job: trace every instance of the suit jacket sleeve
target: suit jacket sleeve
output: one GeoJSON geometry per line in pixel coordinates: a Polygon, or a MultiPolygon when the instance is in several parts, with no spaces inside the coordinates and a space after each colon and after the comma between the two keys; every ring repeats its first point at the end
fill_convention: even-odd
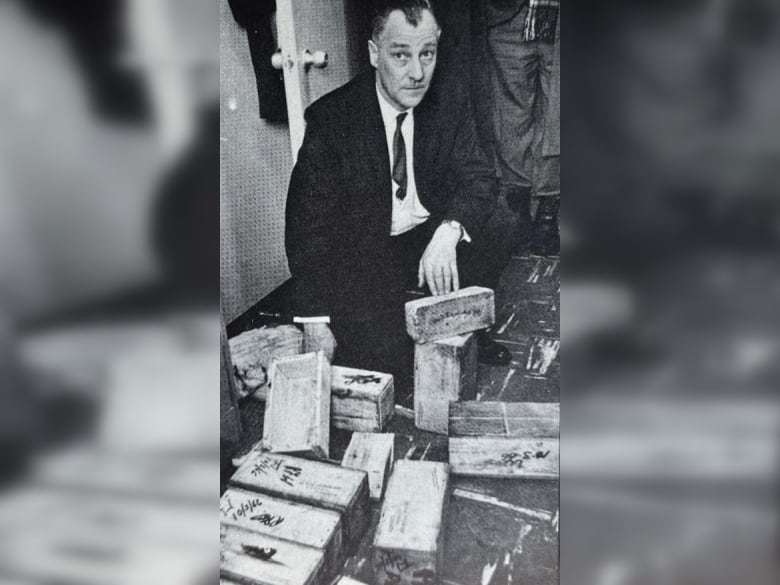
{"type": "Polygon", "coordinates": [[[452,156],[452,167],[450,188],[455,193],[445,213],[445,219],[455,219],[462,224],[471,237],[479,237],[495,207],[496,201],[496,178],[495,173],[479,142],[475,121],[469,106],[456,134],[452,156]]]}
{"type": "Polygon", "coordinates": [[[290,181],[286,209],[285,243],[289,268],[294,280],[293,309],[300,315],[328,315],[332,309],[332,300],[337,296],[336,285],[337,280],[333,272],[333,260],[338,254],[338,235],[340,228],[338,198],[341,171],[333,148],[329,143],[326,122],[310,108],[306,113],[307,125],[304,138],[290,181]]]}

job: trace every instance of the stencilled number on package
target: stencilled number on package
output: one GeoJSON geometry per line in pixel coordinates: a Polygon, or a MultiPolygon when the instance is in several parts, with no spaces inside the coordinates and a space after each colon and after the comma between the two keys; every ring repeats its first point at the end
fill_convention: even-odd
{"type": "Polygon", "coordinates": [[[501,464],[513,467],[522,468],[525,461],[536,459],[545,459],[550,454],[551,450],[543,451],[539,450],[535,451],[526,450],[521,452],[507,452],[502,454],[501,459],[501,464]]]}
{"type": "Polygon", "coordinates": [[[278,515],[274,515],[266,513],[261,514],[253,516],[250,519],[266,526],[270,528],[273,528],[284,522],[284,517],[278,515]]]}
{"type": "Polygon", "coordinates": [[[379,559],[378,565],[380,569],[386,572],[391,571],[401,573],[403,572],[412,566],[410,562],[402,555],[391,552],[383,552],[379,559]]]}
{"type": "Polygon", "coordinates": [[[281,481],[291,486],[295,486],[295,479],[300,476],[302,470],[298,467],[293,466],[285,465],[281,474],[281,481]]]}
{"type": "Polygon", "coordinates": [[[282,459],[277,459],[269,457],[263,457],[252,467],[251,473],[253,476],[266,475],[273,471],[278,471],[283,463],[282,459]]]}
{"type": "Polygon", "coordinates": [[[302,469],[299,467],[284,464],[283,460],[270,457],[263,457],[252,468],[251,473],[253,476],[268,475],[275,471],[281,481],[291,486],[295,486],[295,479],[301,475],[302,469]]]}
{"type": "Polygon", "coordinates": [[[385,585],[398,585],[405,583],[412,585],[435,585],[436,581],[436,575],[435,570],[431,567],[415,567],[405,556],[390,552],[383,552],[379,558],[377,569],[385,575],[384,582],[385,585]]]}
{"type": "Polygon", "coordinates": [[[224,505],[221,502],[220,509],[223,514],[228,516],[235,521],[239,518],[244,518],[249,513],[253,513],[258,508],[262,506],[262,501],[258,498],[249,498],[239,504],[238,508],[234,505],[230,498],[226,498],[224,505]]]}

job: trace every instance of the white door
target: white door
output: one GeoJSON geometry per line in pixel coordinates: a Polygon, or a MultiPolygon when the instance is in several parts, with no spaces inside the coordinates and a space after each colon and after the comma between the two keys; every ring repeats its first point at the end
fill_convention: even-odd
{"type": "Polygon", "coordinates": [[[349,41],[346,22],[345,0],[277,0],[277,25],[280,53],[275,56],[274,65],[283,69],[289,122],[292,157],[294,163],[303,138],[305,128],[303,115],[306,107],[321,96],[346,83],[350,77],[349,56],[349,41]]]}

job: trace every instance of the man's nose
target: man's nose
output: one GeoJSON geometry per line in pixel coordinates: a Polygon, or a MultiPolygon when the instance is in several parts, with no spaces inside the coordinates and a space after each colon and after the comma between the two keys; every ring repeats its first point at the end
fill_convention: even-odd
{"type": "Polygon", "coordinates": [[[409,73],[409,77],[413,80],[417,82],[421,81],[424,76],[424,72],[422,64],[418,58],[413,58],[410,63],[409,73]]]}

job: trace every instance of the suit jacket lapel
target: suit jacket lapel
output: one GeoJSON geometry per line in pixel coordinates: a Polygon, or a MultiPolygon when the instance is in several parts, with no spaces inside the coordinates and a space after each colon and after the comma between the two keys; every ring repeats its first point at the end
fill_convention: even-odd
{"type": "Polygon", "coordinates": [[[356,155],[365,161],[364,167],[368,174],[370,187],[365,195],[374,210],[381,210],[381,225],[387,224],[387,233],[389,234],[392,210],[391,173],[384,126],[375,87],[376,81],[372,71],[361,82],[358,106],[361,110],[357,118],[362,125],[356,155]]]}
{"type": "Polygon", "coordinates": [[[414,111],[414,168],[415,178],[418,194],[422,204],[427,207],[426,202],[430,197],[430,186],[435,171],[436,139],[436,124],[434,112],[431,102],[433,96],[428,95],[414,111]]]}

